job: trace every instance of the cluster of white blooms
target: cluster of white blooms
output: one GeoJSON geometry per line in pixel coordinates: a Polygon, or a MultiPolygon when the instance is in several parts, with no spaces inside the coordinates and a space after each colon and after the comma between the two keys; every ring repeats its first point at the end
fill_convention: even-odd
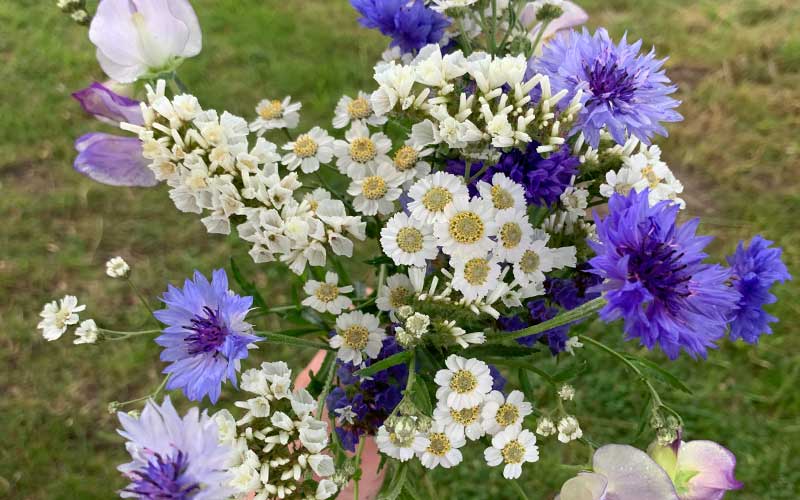
{"type": "Polygon", "coordinates": [[[114,278],[119,278],[127,276],[130,271],[130,267],[128,263],[121,257],[117,256],[110,259],[106,262],[106,273],[109,277],[114,278]]]}
{"type": "MultiPolygon", "coordinates": [[[[565,444],[583,437],[583,432],[576,417],[565,412],[560,403],[558,413],[559,417],[555,419],[545,416],[541,417],[538,421],[536,431],[541,436],[546,437],[557,434],[557,437],[560,442],[565,444]]],[[[568,384],[565,384],[558,388],[557,394],[558,398],[564,402],[571,401],[575,398],[576,392],[574,387],[568,384]]]]}
{"type": "Polygon", "coordinates": [[[487,435],[492,437],[491,446],[484,451],[486,461],[491,467],[505,463],[503,473],[507,479],[519,478],[523,463],[538,461],[538,449],[535,436],[531,431],[522,429],[523,419],[532,413],[532,405],[524,400],[523,394],[519,391],[512,391],[507,397],[500,392],[492,389],[494,381],[488,366],[482,360],[465,358],[451,354],[446,360],[446,368],[438,371],[435,375],[437,404],[430,425],[421,426],[402,418],[392,423],[391,430],[385,426],[378,431],[377,441],[380,451],[398,460],[405,461],[416,456],[426,468],[444,467],[449,468],[458,465],[463,459],[460,449],[469,441],[476,441],[487,435]]]}
{"type": "Polygon", "coordinates": [[[231,485],[238,493],[237,498],[272,499],[325,499],[336,495],[337,486],[330,478],[335,472],[333,458],[324,453],[329,441],[328,424],[313,417],[317,403],[305,389],[292,392],[291,371],[284,362],[262,363],[261,369],[249,369],[241,376],[241,389],[256,396],[245,401],[236,402],[236,406],[245,410],[245,414],[237,421],[226,409],[216,413],[214,417],[219,430],[220,440],[237,450],[229,466],[232,476],[231,485]],[[312,472],[318,479],[312,481],[312,472]]]}
{"type": "Polygon", "coordinates": [[[309,265],[322,267],[326,262],[328,247],[337,255],[352,257],[353,243],[351,238],[364,240],[366,224],[358,217],[348,215],[343,202],[332,198],[330,193],[321,188],[301,198],[297,192],[303,186],[294,170],[282,175],[279,165],[282,161],[290,171],[299,168],[304,172],[312,172],[333,158],[333,141],[322,129],[316,128],[283,147],[290,152],[281,157],[276,145],[259,136],[251,148],[248,138],[251,131],[261,133],[267,129],[296,127],[298,106],[287,100],[262,102],[258,108],[259,118],[249,125],[244,119],[225,112],[220,116],[215,110],[203,110],[194,96],[184,94],[166,98],[164,81],[159,81],[155,88],[147,86],[147,103],[142,103],[144,125],[121,123],[122,128],[136,133],[142,141],[143,153],[156,177],[170,186],[170,196],[178,210],[206,215],[202,221],[210,233],[230,234],[232,221],[238,224],[239,237],[253,244],[250,254],[256,262],[283,261],[298,275],[309,265]]]}
{"type": "Polygon", "coordinates": [[[684,209],[685,201],[678,196],[685,190],[682,183],[678,180],[665,162],[661,160],[661,149],[655,145],[649,146],[641,144],[636,154],[623,155],[623,165],[619,170],[607,172],[605,182],[600,187],[600,193],[604,196],[609,198],[616,193],[627,195],[633,188],[637,193],[649,188],[649,201],[652,206],[664,200],[670,200],[684,209]]]}
{"type": "Polygon", "coordinates": [[[49,341],[53,341],[58,339],[68,330],[70,326],[77,324],[80,320],[78,313],[86,309],[86,305],[79,305],[77,297],[70,295],[66,295],[58,301],[53,301],[46,304],[40,314],[41,320],[36,327],[41,330],[44,338],[49,341]]]}

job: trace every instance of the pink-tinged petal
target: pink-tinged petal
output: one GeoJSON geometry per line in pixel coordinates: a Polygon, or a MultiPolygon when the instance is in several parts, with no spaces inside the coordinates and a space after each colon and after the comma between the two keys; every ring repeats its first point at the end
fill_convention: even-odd
{"type": "Polygon", "coordinates": [[[195,12],[188,0],[169,0],[168,7],[173,16],[183,22],[189,30],[189,36],[187,42],[180,55],[183,57],[192,57],[198,54],[202,48],[202,33],[198,19],[195,12]]]}
{"type": "Polygon", "coordinates": [[[657,464],[643,451],[628,445],[606,445],[596,451],[593,458],[593,468],[595,473],[601,474],[608,479],[607,496],[616,500],[640,500],[644,499],[663,500],[679,500],[671,479],[663,469],[657,464]]]}
{"type": "Polygon", "coordinates": [[[602,475],[595,473],[580,473],[576,477],[569,480],[563,485],[559,495],[555,500],[603,500],[607,489],[608,483],[607,479],[602,475]]]}
{"type": "Polygon", "coordinates": [[[100,120],[117,125],[121,122],[125,122],[142,125],[143,119],[139,101],[128,98],[117,94],[100,83],[94,82],[91,86],[71,94],[81,105],[85,111],[100,120]]]}
{"type": "Polygon", "coordinates": [[[585,24],[589,18],[588,14],[579,5],[567,0],[562,3],[564,14],[549,24],[544,33],[543,37],[548,38],[557,32],[579,26],[585,24]]]}
{"type": "Polygon", "coordinates": [[[734,472],[736,461],[735,455],[727,449],[713,441],[699,440],[682,443],[678,451],[677,464],[678,474],[687,474],[696,473],[688,482],[688,492],[681,495],[681,500],[716,500],[721,498],[726,491],[742,488],[743,484],[735,479],[734,472]]]}
{"type": "Polygon", "coordinates": [[[154,174],[148,167],[148,161],[143,158],[141,142],[137,138],[129,137],[124,137],[101,133],[92,133],[80,137],[75,144],[76,149],[79,153],[74,163],[75,170],[100,183],[115,186],[127,186],[150,187],[157,184],[154,174]]]}

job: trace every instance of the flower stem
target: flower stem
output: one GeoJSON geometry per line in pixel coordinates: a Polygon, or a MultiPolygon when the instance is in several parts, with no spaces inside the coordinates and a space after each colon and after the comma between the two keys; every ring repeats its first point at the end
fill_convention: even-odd
{"type": "Polygon", "coordinates": [[[314,348],[319,350],[334,351],[334,349],[327,343],[310,340],[302,338],[285,335],[273,332],[253,332],[257,335],[261,336],[269,342],[300,347],[314,348]]]}
{"type": "Polygon", "coordinates": [[[139,300],[148,311],[151,316],[158,321],[155,317],[154,312],[145,298],[138,288],[129,277],[126,277],[125,280],[131,288],[139,300]]]}
{"type": "Polygon", "coordinates": [[[510,482],[519,496],[522,500],[528,500],[528,498],[524,490],[521,486],[517,480],[511,480],[510,482]]]}
{"type": "Polygon", "coordinates": [[[160,330],[148,330],[128,332],[112,330],[101,328],[97,329],[103,333],[112,335],[111,337],[107,337],[103,340],[113,341],[124,340],[133,337],[144,335],[159,333],[162,331],[160,330]]]}
{"type": "Polygon", "coordinates": [[[548,21],[542,25],[541,28],[537,34],[532,46],[532,54],[535,54],[540,43],[543,37],[543,35],[546,29],[549,25],[551,21],[548,21]]]}
{"type": "Polygon", "coordinates": [[[573,309],[562,313],[549,320],[518,331],[503,333],[498,332],[490,337],[489,341],[495,340],[495,343],[499,343],[541,333],[554,328],[559,327],[590,316],[594,314],[606,305],[606,298],[599,297],[573,309]]]}
{"type": "Polygon", "coordinates": [[[366,441],[366,436],[364,436],[360,439],[359,444],[355,458],[355,467],[358,472],[354,481],[354,500],[358,500],[359,496],[359,482],[361,475],[360,466],[361,468],[361,458],[366,441]]]}
{"type": "Polygon", "coordinates": [[[157,388],[151,393],[145,396],[131,400],[123,402],[116,402],[111,404],[117,409],[121,408],[128,405],[143,401],[149,399],[155,399],[164,389],[171,375],[166,375],[163,379],[157,388]]]}
{"type": "Polygon", "coordinates": [[[324,386],[319,396],[317,411],[317,418],[322,420],[322,415],[325,404],[325,400],[331,389],[335,372],[336,372],[336,361],[337,360],[333,359],[330,364],[326,377],[324,386]]]}

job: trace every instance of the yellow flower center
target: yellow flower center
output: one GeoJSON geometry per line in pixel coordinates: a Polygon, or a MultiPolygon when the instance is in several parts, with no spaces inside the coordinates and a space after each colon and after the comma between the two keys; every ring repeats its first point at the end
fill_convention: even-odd
{"type": "Polygon", "coordinates": [[[461,410],[455,410],[451,409],[450,412],[451,418],[456,422],[462,425],[467,426],[477,421],[480,415],[480,407],[478,406],[469,408],[465,408],[461,410]]]}
{"type": "Polygon", "coordinates": [[[477,380],[474,374],[467,370],[461,369],[454,374],[449,384],[450,389],[459,394],[463,394],[471,392],[477,385],[477,380]]]}
{"type": "Polygon", "coordinates": [[[460,244],[474,244],[484,236],[485,226],[483,222],[479,216],[473,212],[465,211],[456,214],[451,220],[449,226],[450,235],[460,244]]]}
{"type": "Polygon", "coordinates": [[[322,283],[315,292],[315,296],[322,302],[330,302],[336,299],[339,294],[339,290],[337,286],[329,283],[322,283]]]}
{"type": "Polygon", "coordinates": [[[527,274],[535,272],[539,269],[540,261],[538,254],[530,250],[526,250],[520,262],[520,268],[523,272],[527,274]]]}
{"type": "Polygon", "coordinates": [[[270,120],[275,119],[281,117],[283,113],[282,102],[278,100],[273,100],[265,103],[259,106],[258,111],[259,116],[265,120],[270,120]]]}
{"type": "Polygon", "coordinates": [[[364,197],[370,200],[377,200],[386,195],[388,188],[383,178],[379,176],[369,176],[363,180],[362,187],[362,193],[364,197]]]}
{"type": "Polygon", "coordinates": [[[496,185],[491,188],[491,196],[493,204],[496,209],[502,210],[514,207],[514,200],[511,194],[500,186],[496,185]]]}
{"type": "Polygon", "coordinates": [[[429,212],[441,212],[448,204],[452,202],[453,196],[449,191],[441,187],[434,187],[427,191],[421,200],[423,205],[429,212]]]}
{"type": "Polygon", "coordinates": [[[519,412],[518,408],[514,405],[509,403],[505,403],[498,408],[495,418],[496,422],[501,425],[505,427],[510,425],[514,423],[519,417],[519,412]]]}
{"type": "Polygon", "coordinates": [[[394,159],[394,164],[397,169],[402,172],[413,168],[416,164],[418,157],[417,151],[412,147],[405,145],[396,152],[394,159]]]}
{"type": "Polygon", "coordinates": [[[661,180],[656,173],[652,166],[648,165],[642,170],[642,174],[647,180],[651,189],[654,189],[660,184],[661,180]]]}
{"type": "Polygon", "coordinates": [[[410,291],[404,287],[398,287],[390,290],[389,298],[390,304],[392,308],[396,309],[406,304],[408,296],[410,295],[410,291]]]}
{"type": "Polygon", "coordinates": [[[525,451],[524,447],[520,444],[518,440],[514,440],[507,443],[502,450],[501,453],[505,462],[511,464],[516,464],[524,462],[525,451]]]}
{"type": "Polygon", "coordinates": [[[294,146],[294,153],[301,158],[306,158],[314,156],[317,152],[318,148],[318,144],[313,140],[309,134],[303,134],[296,139],[294,146]]]}
{"type": "Polygon", "coordinates": [[[451,444],[449,438],[443,433],[433,433],[429,435],[430,442],[428,446],[427,451],[432,454],[440,457],[446,455],[451,449],[451,444]]]}
{"type": "Polygon", "coordinates": [[[354,325],[349,327],[339,334],[344,338],[344,344],[351,349],[362,350],[367,347],[369,332],[366,327],[359,325],[354,325]]]}
{"type": "Polygon", "coordinates": [[[347,109],[348,114],[351,119],[358,120],[365,119],[369,117],[372,112],[370,104],[368,100],[364,97],[360,97],[353,100],[348,104],[347,109]]]}
{"type": "Polygon", "coordinates": [[[353,160],[359,163],[365,163],[374,159],[377,154],[377,150],[373,141],[370,138],[360,137],[353,140],[350,145],[350,155],[353,160]]]}
{"type": "Polygon", "coordinates": [[[423,235],[421,231],[414,227],[404,227],[398,231],[396,239],[397,244],[400,249],[407,253],[416,253],[423,249],[423,235]]]}
{"type": "Polygon", "coordinates": [[[490,266],[487,260],[483,258],[475,258],[470,260],[465,264],[464,273],[465,278],[470,285],[476,286],[483,285],[487,280],[490,270],[490,266]]]}
{"type": "Polygon", "coordinates": [[[522,231],[520,225],[515,222],[508,222],[501,227],[500,236],[503,246],[508,249],[515,248],[520,244],[522,237],[522,231]]]}

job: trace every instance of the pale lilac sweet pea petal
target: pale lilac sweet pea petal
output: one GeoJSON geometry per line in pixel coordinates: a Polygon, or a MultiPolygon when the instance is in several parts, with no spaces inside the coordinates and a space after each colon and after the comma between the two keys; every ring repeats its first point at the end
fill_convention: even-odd
{"type": "Polygon", "coordinates": [[[638,500],[647,499],[670,500],[679,500],[671,479],[665,471],[651,458],[643,451],[628,445],[619,445],[614,444],[601,447],[595,453],[593,459],[593,471],[605,477],[608,482],[606,496],[615,500],[638,500]]]}
{"type": "Polygon", "coordinates": [[[688,482],[688,492],[680,496],[681,500],[721,500],[727,491],[741,488],[743,484],[735,479],[734,472],[736,461],[735,455],[727,449],[712,441],[699,440],[680,443],[677,456],[677,472],[698,472],[688,482]]]}
{"type": "Polygon", "coordinates": [[[141,142],[138,138],[117,136],[103,133],[90,133],[79,138],[75,143],[75,147],[79,154],[75,160],[74,165],[75,170],[100,183],[115,186],[151,187],[157,184],[154,174],[147,166],[148,162],[143,158],[141,142]]]}
{"type": "Polygon", "coordinates": [[[559,495],[554,500],[604,500],[608,484],[608,479],[599,474],[586,472],[584,473],[579,473],[576,477],[569,480],[563,485],[559,495]]]}
{"type": "MultiPolygon", "coordinates": [[[[588,14],[578,5],[568,0],[565,0],[562,4],[563,14],[558,18],[549,23],[543,35],[543,39],[547,39],[559,31],[569,29],[583,24],[587,22],[589,18],[588,14]]],[[[537,10],[533,3],[528,3],[523,10],[520,18],[524,26],[530,26],[536,22],[536,14],[537,10]]],[[[535,40],[541,27],[541,23],[537,23],[530,31],[530,38],[535,40]]]]}
{"type": "Polygon", "coordinates": [[[121,122],[126,122],[142,126],[144,122],[139,101],[122,96],[115,93],[100,83],[94,82],[91,86],[71,94],[81,105],[85,111],[101,121],[117,125],[121,122]]]}
{"type": "Polygon", "coordinates": [[[131,83],[150,70],[166,70],[165,66],[173,64],[176,59],[195,56],[202,48],[202,35],[196,15],[187,0],[101,0],[89,29],[89,38],[97,48],[97,57],[103,70],[112,78],[123,83],[131,83]]]}

